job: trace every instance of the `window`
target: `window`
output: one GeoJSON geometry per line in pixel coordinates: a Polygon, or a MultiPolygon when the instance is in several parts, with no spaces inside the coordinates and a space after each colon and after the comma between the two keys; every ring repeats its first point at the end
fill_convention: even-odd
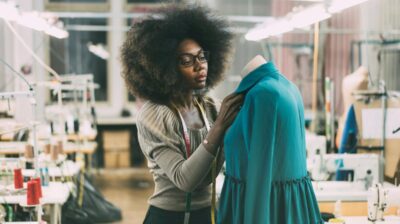
{"type": "Polygon", "coordinates": [[[45,7],[47,10],[54,11],[73,11],[88,12],[86,11],[95,12],[101,12],[108,11],[110,8],[109,3],[110,5],[109,0],[45,0],[45,7]]]}
{"type": "Polygon", "coordinates": [[[48,0],[49,3],[105,3],[108,1],[106,0],[48,0]]]}
{"type": "Polygon", "coordinates": [[[104,45],[107,50],[107,31],[91,31],[84,27],[101,26],[107,26],[107,19],[89,19],[85,18],[73,19],[67,18],[69,19],[62,19],[69,32],[69,37],[65,39],[50,38],[50,65],[60,74],[86,74],[90,73],[94,75],[94,82],[100,85],[100,88],[95,90],[95,97],[96,101],[107,101],[107,60],[103,59],[89,51],[88,47],[88,43],[104,45]]]}
{"type": "Polygon", "coordinates": [[[165,0],[127,0],[128,5],[129,4],[134,3],[155,3],[168,2],[165,0]]]}

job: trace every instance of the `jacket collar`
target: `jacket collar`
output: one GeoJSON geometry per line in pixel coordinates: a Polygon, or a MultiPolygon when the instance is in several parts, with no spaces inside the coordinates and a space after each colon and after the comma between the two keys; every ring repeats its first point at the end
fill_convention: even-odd
{"type": "Polygon", "coordinates": [[[269,62],[264,64],[260,66],[251,72],[246,76],[243,79],[240,83],[238,87],[235,91],[235,93],[239,93],[247,91],[249,89],[259,82],[262,79],[267,76],[271,76],[275,78],[277,78],[279,74],[279,73],[272,61],[269,62]]]}

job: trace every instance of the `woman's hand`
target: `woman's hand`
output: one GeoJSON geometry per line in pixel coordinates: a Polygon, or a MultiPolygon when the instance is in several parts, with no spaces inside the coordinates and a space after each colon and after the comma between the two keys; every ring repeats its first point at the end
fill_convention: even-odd
{"type": "Polygon", "coordinates": [[[221,144],[226,131],[233,122],[237,115],[243,103],[244,98],[243,94],[234,93],[227,96],[223,101],[219,112],[215,122],[213,126],[208,133],[205,140],[203,141],[205,149],[214,155],[216,155],[218,148],[221,144]]]}
{"type": "Polygon", "coordinates": [[[224,99],[221,105],[221,107],[219,113],[217,117],[214,125],[217,126],[221,126],[222,130],[225,132],[226,129],[232,124],[238,113],[243,103],[244,98],[243,94],[242,94],[233,93],[224,98],[224,99]]]}

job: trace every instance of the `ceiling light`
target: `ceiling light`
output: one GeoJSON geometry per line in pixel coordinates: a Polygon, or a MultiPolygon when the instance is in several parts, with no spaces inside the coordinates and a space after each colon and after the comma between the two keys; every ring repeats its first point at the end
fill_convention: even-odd
{"type": "Polygon", "coordinates": [[[328,9],[328,12],[333,13],[337,13],[345,9],[349,8],[367,1],[368,0],[333,0],[328,9]]]}
{"type": "Polygon", "coordinates": [[[69,35],[69,33],[67,31],[55,26],[49,26],[45,31],[46,34],[50,35],[59,39],[63,39],[68,37],[69,35]]]}
{"type": "Polygon", "coordinates": [[[329,18],[332,16],[326,10],[323,4],[317,4],[312,6],[311,6],[297,12],[293,13],[290,20],[294,28],[303,28],[311,25],[329,18]]]}
{"type": "Polygon", "coordinates": [[[289,32],[294,29],[290,22],[285,19],[281,19],[271,23],[266,24],[262,24],[250,30],[245,36],[246,39],[252,41],[257,41],[271,36],[275,36],[280,35],[284,33],[289,32]]]}
{"type": "Polygon", "coordinates": [[[42,18],[39,17],[37,13],[23,13],[17,20],[17,22],[18,24],[38,31],[43,31],[48,27],[48,23],[42,18]]]}
{"type": "Polygon", "coordinates": [[[0,18],[2,18],[6,20],[13,21],[17,20],[19,16],[19,13],[17,8],[16,5],[10,2],[0,2],[0,18]]]}
{"type": "Polygon", "coordinates": [[[105,50],[104,45],[100,44],[100,43],[95,45],[90,42],[87,45],[90,52],[91,52],[97,56],[105,60],[109,58],[109,54],[107,50],[105,50]]]}

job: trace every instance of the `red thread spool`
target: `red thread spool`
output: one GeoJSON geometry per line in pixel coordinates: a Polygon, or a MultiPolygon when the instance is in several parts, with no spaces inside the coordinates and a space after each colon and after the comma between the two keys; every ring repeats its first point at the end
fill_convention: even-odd
{"type": "Polygon", "coordinates": [[[18,169],[14,169],[14,187],[15,189],[19,189],[23,188],[23,179],[22,172],[20,168],[16,168],[18,169]]]}
{"type": "Polygon", "coordinates": [[[32,178],[32,181],[36,182],[38,190],[38,197],[41,198],[42,196],[42,190],[41,181],[40,177],[36,177],[38,178],[32,178]]]}
{"type": "Polygon", "coordinates": [[[28,181],[27,184],[27,205],[35,205],[39,204],[38,188],[37,183],[36,181],[28,181]]]}

